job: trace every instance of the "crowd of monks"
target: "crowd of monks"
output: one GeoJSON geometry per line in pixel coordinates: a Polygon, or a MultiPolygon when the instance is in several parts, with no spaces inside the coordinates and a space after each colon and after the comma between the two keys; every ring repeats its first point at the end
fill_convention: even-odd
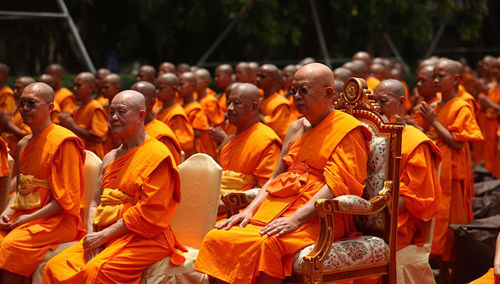
{"type": "MultiPolygon", "coordinates": [[[[401,64],[384,58],[373,58],[366,52],[356,52],[350,61],[333,70],[309,58],[280,69],[276,65],[242,61],[235,66],[224,64],[215,67],[213,79],[218,92],[212,90],[212,75],[208,70],[185,64],[162,63],[157,69],[149,65],[139,67],[136,84],[122,91],[120,76],[102,68],[95,73],[83,72],[76,76],[71,90],[61,85],[63,69],[59,64],[50,64],[38,78],[22,76],[16,79],[12,90],[6,83],[9,67],[0,63],[0,259],[1,283],[21,283],[32,274],[48,252],[64,242],[78,242],[51,259],[44,268],[43,283],[137,283],[146,268],[170,255],[172,265],[182,265],[185,248],[170,227],[170,222],[181,199],[178,165],[195,153],[206,153],[222,166],[221,192],[258,189],[258,194],[248,206],[228,219],[224,217],[225,206],[220,200],[217,226],[206,235],[195,263],[195,269],[221,281],[232,283],[279,283],[292,273],[293,256],[299,250],[316,242],[319,232],[319,222],[314,206],[315,200],[349,194],[361,196],[365,187],[372,134],[359,120],[333,108],[348,77],[364,78],[387,123],[397,115],[404,121],[402,151],[397,250],[412,244],[423,245],[425,237],[423,223],[436,218],[431,257],[439,259],[439,282],[447,283],[453,257],[454,237],[449,224],[465,224],[473,220],[471,199],[474,195],[472,165],[482,163],[495,177],[500,178],[500,59],[486,55],[473,71],[466,63],[444,58],[431,57],[420,62],[416,71],[417,83],[413,91],[401,78],[401,64]],[[85,150],[95,153],[102,161],[96,193],[91,202],[87,220],[82,220],[85,150]],[[9,168],[8,155],[15,161],[9,168]]],[[[348,238],[357,230],[350,215],[339,215],[334,217],[336,241],[348,238]]],[[[377,279],[361,279],[359,283],[376,283],[377,279]]]]}

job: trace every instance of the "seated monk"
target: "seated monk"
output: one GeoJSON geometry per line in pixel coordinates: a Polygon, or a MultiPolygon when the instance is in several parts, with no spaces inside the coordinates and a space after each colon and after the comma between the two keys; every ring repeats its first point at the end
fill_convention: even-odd
{"type": "Polygon", "coordinates": [[[173,158],[167,147],[157,140],[149,137],[145,134],[144,122],[146,113],[144,96],[135,91],[128,90],[120,93],[113,98],[110,108],[110,123],[113,134],[122,141],[121,146],[107,154],[104,158],[100,173],[99,188],[90,204],[87,235],[75,245],[70,247],[49,261],[45,267],[43,275],[43,283],[138,283],[144,270],[161,259],[171,256],[171,262],[175,265],[180,265],[185,261],[182,252],[184,248],[180,245],[170,227],[170,222],[180,201],[180,180],[178,171],[173,158]]]}
{"type": "Polygon", "coordinates": [[[280,139],[284,139],[286,133],[288,128],[298,117],[293,112],[291,102],[279,94],[279,70],[275,65],[269,64],[265,64],[260,67],[257,79],[257,86],[264,91],[263,99],[260,105],[260,111],[263,116],[263,122],[274,130],[280,139]]]}
{"type": "Polygon", "coordinates": [[[97,91],[96,96],[96,100],[103,106],[109,104],[109,100],[108,99],[103,93],[104,79],[107,75],[111,74],[110,70],[106,68],[101,68],[97,70],[95,74],[97,91]]]}
{"type": "MultiPolygon", "coordinates": [[[[40,75],[37,81],[45,83],[54,89],[55,87],[56,80],[55,79],[52,75],[47,74],[44,74],[40,75]]],[[[58,116],[60,112],[61,114],[61,109],[59,105],[55,100],[54,102],[54,106],[51,114],[51,118],[54,123],[59,124],[59,121],[58,116]]]]}
{"type": "MultiPolygon", "coordinates": [[[[238,83],[229,94],[228,101],[228,121],[237,128],[237,132],[233,135],[228,136],[222,143],[219,159],[219,163],[223,170],[221,185],[221,193],[232,191],[244,191],[249,189],[262,187],[270,178],[279,159],[282,143],[280,139],[271,128],[259,122],[259,91],[254,85],[247,83],[238,83]]],[[[225,208],[222,202],[219,205],[219,209],[225,208]]]]}
{"type": "Polygon", "coordinates": [[[439,257],[440,265],[439,283],[447,283],[449,272],[449,262],[453,259],[454,233],[449,227],[450,224],[467,224],[473,220],[471,197],[475,187],[471,182],[472,171],[467,150],[468,146],[467,142],[479,141],[483,138],[478,126],[471,106],[464,100],[457,96],[459,77],[454,67],[454,62],[445,58],[438,62],[434,68],[434,79],[436,90],[442,94],[442,99],[435,109],[431,108],[425,101],[421,103],[420,110],[429,127],[424,131],[436,144],[439,148],[443,157],[440,180],[442,191],[438,213],[436,219],[431,254],[439,257]]]}
{"type": "Polygon", "coordinates": [[[183,99],[184,103],[183,107],[189,122],[194,132],[194,147],[195,153],[204,153],[215,159],[217,158],[217,142],[211,138],[209,132],[210,127],[208,119],[204,112],[201,104],[193,98],[197,82],[195,74],[191,72],[185,72],[180,77],[180,88],[179,92],[183,99]]]}
{"type": "Polygon", "coordinates": [[[6,64],[0,63],[0,111],[9,115],[11,115],[16,109],[16,103],[14,97],[14,93],[12,89],[8,86],[7,87],[6,82],[9,72],[9,68],[6,64]]]}
{"type": "Polygon", "coordinates": [[[59,116],[60,124],[69,129],[79,136],[84,141],[85,149],[92,151],[101,159],[104,155],[104,149],[102,144],[106,137],[108,130],[107,116],[101,104],[92,98],[92,95],[95,90],[95,78],[93,74],[88,72],[82,72],[74,79],[74,90],[79,100],[79,106],[74,110],[73,114],[67,113],[61,113],[59,116]]]}
{"type": "MultiPolygon", "coordinates": [[[[105,76],[102,81],[102,87],[101,94],[107,99],[108,103],[103,106],[107,122],[109,119],[109,102],[111,102],[115,95],[119,93],[121,89],[121,77],[117,74],[112,73],[105,76]]],[[[104,141],[103,140],[103,145],[104,153],[106,154],[119,146],[119,141],[113,137],[112,132],[111,134],[109,123],[108,126],[108,132],[104,141]]]]}
{"type": "MultiPolygon", "coordinates": [[[[15,160],[17,156],[17,144],[22,137],[31,133],[31,131],[28,125],[24,123],[18,108],[16,110],[11,116],[5,113],[1,113],[0,119],[3,131],[1,135],[3,139],[8,145],[9,152],[15,160]]],[[[16,79],[14,86],[14,96],[17,103],[21,94],[26,86],[36,81],[32,78],[23,76],[16,79]]]]}
{"type": "Polygon", "coordinates": [[[226,93],[225,91],[228,86],[233,82],[233,70],[231,66],[227,64],[223,64],[216,67],[214,75],[214,80],[218,89],[222,91],[221,92],[218,97],[219,105],[222,110],[223,110],[225,114],[227,112],[226,97],[226,93]]]}
{"type": "Polygon", "coordinates": [[[203,110],[207,117],[209,121],[210,127],[215,127],[221,125],[224,121],[224,114],[223,110],[219,107],[218,101],[216,97],[216,93],[208,87],[210,83],[211,79],[210,74],[207,69],[199,69],[194,73],[197,79],[196,92],[198,102],[202,105],[203,110]]]}
{"type": "Polygon", "coordinates": [[[18,150],[20,154],[16,167],[18,173],[16,190],[7,207],[0,217],[0,268],[2,272],[2,278],[1,283],[23,283],[23,277],[29,277],[43,260],[48,250],[54,249],[62,243],[78,240],[84,234],[80,217],[80,198],[84,186],[83,175],[83,165],[85,157],[83,146],[80,139],[70,131],[52,123],[50,116],[53,105],[54,93],[51,87],[43,83],[37,82],[29,85],[25,88],[19,100],[19,108],[24,121],[32,129],[32,134],[26,136],[18,143],[18,150]]]}
{"type": "MultiPolygon", "coordinates": [[[[401,163],[400,186],[397,245],[398,250],[411,244],[422,245],[425,243],[425,234],[423,226],[423,222],[429,221],[437,214],[441,192],[440,182],[438,175],[438,169],[441,159],[440,151],[434,143],[422,132],[413,126],[406,125],[402,134],[402,158],[401,163]]],[[[374,97],[380,106],[383,113],[388,119],[396,115],[403,117],[405,108],[405,89],[402,83],[397,80],[389,79],[379,83],[375,89],[374,93],[374,97]]]]}
{"type": "MultiPolygon", "coordinates": [[[[330,103],[333,91],[333,74],[329,68],[319,63],[312,63],[301,68],[295,73],[292,86],[298,111],[306,117],[293,123],[288,130],[281,155],[273,175],[249,206],[240,213],[220,223],[206,235],[199,251],[195,265],[195,269],[223,281],[231,283],[275,283],[291,275],[293,256],[299,250],[316,242],[318,237],[320,224],[314,208],[315,201],[320,198],[332,198],[339,195],[350,194],[361,196],[367,172],[366,164],[368,159],[370,132],[355,118],[343,112],[332,110],[330,103]]],[[[335,219],[335,239],[346,237],[354,228],[351,215],[337,215],[335,219]]]]}
{"type": "Polygon", "coordinates": [[[156,99],[156,89],[153,84],[144,81],[140,81],[132,85],[131,89],[140,93],[145,97],[146,106],[145,129],[147,135],[158,140],[167,146],[171,153],[177,165],[180,163],[180,158],[182,149],[179,143],[175,134],[170,127],[161,121],[154,118],[153,109],[156,99]]]}
{"type": "Polygon", "coordinates": [[[53,88],[55,93],[55,101],[60,106],[61,112],[72,113],[77,106],[77,102],[76,97],[71,91],[66,88],[61,86],[62,74],[62,67],[58,64],[51,64],[45,69],[45,73],[54,77],[55,81],[53,88]]]}
{"type": "Polygon", "coordinates": [[[175,96],[177,92],[179,84],[179,81],[176,75],[171,73],[161,75],[157,79],[157,94],[158,100],[162,101],[162,107],[156,115],[156,119],[160,120],[169,126],[174,132],[180,144],[182,149],[185,153],[186,159],[194,153],[194,132],[188,120],[183,107],[175,103],[175,96]]]}

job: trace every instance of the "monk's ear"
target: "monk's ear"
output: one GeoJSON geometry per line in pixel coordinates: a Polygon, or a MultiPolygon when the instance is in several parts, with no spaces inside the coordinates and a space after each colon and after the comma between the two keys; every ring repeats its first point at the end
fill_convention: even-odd
{"type": "Polygon", "coordinates": [[[143,123],[144,123],[146,115],[146,111],[144,110],[140,110],[139,113],[139,120],[143,123]]]}
{"type": "Polygon", "coordinates": [[[325,87],[325,101],[331,102],[334,94],[334,91],[332,87],[325,87]]]}
{"type": "Polygon", "coordinates": [[[460,74],[456,74],[453,76],[455,85],[458,85],[460,83],[461,79],[461,75],[460,74]]]}
{"type": "Polygon", "coordinates": [[[406,102],[406,98],[405,96],[401,96],[400,98],[399,96],[399,106],[404,108],[404,106],[406,102]]]}
{"type": "Polygon", "coordinates": [[[50,112],[52,112],[54,107],[54,103],[53,102],[49,102],[48,104],[48,108],[50,112]]]}

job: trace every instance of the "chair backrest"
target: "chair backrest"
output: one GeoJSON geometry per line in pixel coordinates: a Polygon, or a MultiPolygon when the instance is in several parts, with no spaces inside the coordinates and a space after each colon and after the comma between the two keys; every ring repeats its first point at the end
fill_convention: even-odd
{"type": "Polygon", "coordinates": [[[377,204],[387,204],[378,214],[363,216],[356,216],[355,221],[357,228],[364,233],[378,235],[384,238],[390,246],[395,245],[395,239],[397,228],[397,220],[399,189],[402,133],[404,127],[402,123],[396,122],[389,123],[384,121],[380,113],[380,108],[373,98],[364,80],[359,78],[351,78],[345,83],[343,91],[334,105],[336,109],[342,110],[352,115],[362,122],[370,131],[373,137],[370,143],[370,152],[367,167],[368,172],[363,197],[369,200],[378,196],[388,200],[377,204]]]}
{"type": "Polygon", "coordinates": [[[193,155],[179,165],[179,169],[181,182],[181,201],[171,222],[172,229],[175,234],[183,244],[189,247],[197,249],[199,248],[204,237],[209,230],[213,229],[216,220],[222,171],[222,169],[209,155],[199,153],[193,155]]]}
{"type": "Polygon", "coordinates": [[[85,150],[84,175],[84,190],[82,196],[82,205],[83,213],[82,215],[84,228],[87,224],[88,214],[90,203],[95,194],[96,191],[99,190],[98,185],[98,181],[100,168],[102,163],[101,159],[93,152],[88,150],[85,150]]]}

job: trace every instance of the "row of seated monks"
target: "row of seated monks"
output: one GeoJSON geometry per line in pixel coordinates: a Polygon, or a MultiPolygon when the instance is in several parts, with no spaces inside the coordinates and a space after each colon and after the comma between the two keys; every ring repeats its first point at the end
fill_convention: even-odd
{"type": "MultiPolygon", "coordinates": [[[[397,246],[399,250],[411,244],[422,245],[424,241],[423,221],[436,220],[431,256],[440,260],[440,283],[446,283],[453,254],[454,235],[447,225],[468,223],[473,220],[471,202],[474,191],[471,163],[484,161],[490,169],[498,168],[498,131],[500,60],[489,56],[482,61],[477,79],[462,63],[444,58],[430,58],[419,63],[416,88],[413,93],[401,79],[401,67],[384,58],[371,58],[367,52],[357,52],[351,61],[334,70],[309,58],[280,70],[272,64],[239,63],[234,74],[231,65],[220,65],[215,69],[214,78],[219,94],[208,88],[212,77],[206,69],[162,63],[157,74],[152,66],[142,66],[130,90],[121,91],[120,77],[103,68],[94,74],[83,72],[76,76],[72,92],[61,86],[62,66],[52,63],[38,79],[18,77],[13,93],[5,84],[9,67],[0,63],[0,101],[2,136],[0,143],[0,185],[5,192],[0,219],[0,266],[2,283],[20,283],[32,274],[47,252],[64,242],[79,241],[49,261],[44,270],[43,283],[138,283],[145,268],[170,255],[172,265],[182,265],[184,248],[169,225],[181,198],[178,164],[195,153],[205,153],[217,160],[223,169],[221,191],[241,191],[258,188],[259,194],[245,209],[227,219],[221,217],[215,228],[206,235],[194,268],[224,283],[279,283],[292,273],[293,254],[316,241],[319,233],[319,222],[314,206],[315,200],[348,194],[361,196],[364,191],[371,133],[360,121],[333,107],[347,79],[352,76],[365,78],[387,122],[396,115],[404,120],[397,246]],[[81,219],[85,148],[102,158],[98,190],[91,203],[88,220],[81,219]],[[15,159],[12,182],[8,183],[9,169],[7,158],[9,154],[15,159]]],[[[335,240],[346,239],[356,230],[351,216],[335,216],[335,240]]],[[[225,206],[220,202],[220,216],[225,206]]],[[[378,279],[361,279],[367,283],[378,279]]]]}

